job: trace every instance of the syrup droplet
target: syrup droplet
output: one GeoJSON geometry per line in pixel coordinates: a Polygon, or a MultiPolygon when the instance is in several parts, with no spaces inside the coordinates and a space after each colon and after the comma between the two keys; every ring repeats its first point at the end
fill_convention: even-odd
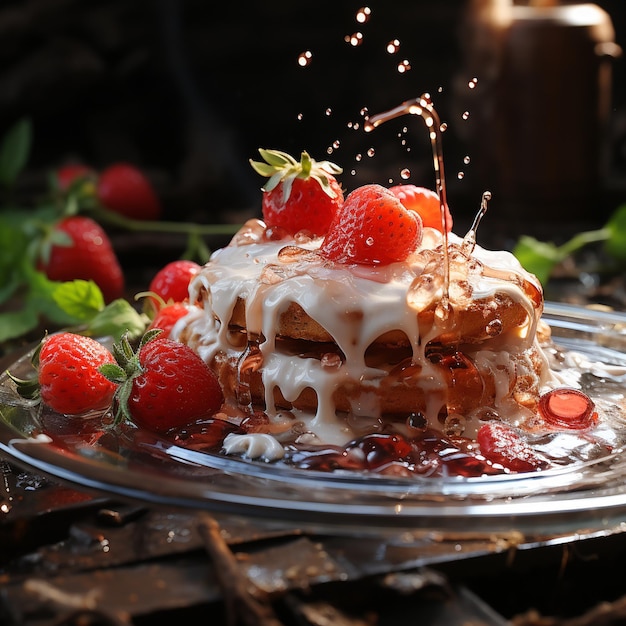
{"type": "Polygon", "coordinates": [[[325,115],[328,116],[332,115],[332,109],[330,107],[325,110],[325,115]]]}
{"type": "Polygon", "coordinates": [[[406,59],[399,63],[397,67],[397,71],[400,73],[404,73],[410,70],[411,68],[410,62],[406,59]]]}
{"type": "Polygon", "coordinates": [[[307,50],[299,54],[298,59],[298,65],[302,67],[306,67],[307,66],[311,63],[312,57],[313,56],[311,51],[307,50]]]}
{"type": "Polygon", "coordinates": [[[469,111],[464,111],[461,117],[462,117],[463,120],[465,120],[469,119],[470,114],[469,111]]]}
{"type": "Polygon", "coordinates": [[[359,8],[356,14],[356,21],[359,23],[366,23],[370,19],[371,13],[371,8],[366,6],[359,8]]]}
{"type": "Polygon", "coordinates": [[[372,147],[367,150],[367,156],[369,157],[373,157],[375,153],[375,151],[373,147],[372,147]]]}
{"type": "Polygon", "coordinates": [[[468,83],[468,85],[469,89],[473,89],[477,86],[478,80],[478,78],[474,77],[468,83]]]}
{"type": "Polygon", "coordinates": [[[552,390],[541,396],[539,403],[539,411],[546,422],[554,426],[571,430],[583,430],[589,428],[597,418],[593,401],[585,394],[577,389],[569,388],[561,388],[552,390]]]}
{"type": "Polygon", "coordinates": [[[470,157],[466,155],[463,160],[463,162],[465,165],[469,165],[470,161],[471,161],[470,157]]]}
{"type": "Polygon", "coordinates": [[[402,179],[406,180],[410,178],[411,174],[410,170],[407,168],[403,168],[405,169],[401,170],[400,175],[402,179]]]}
{"type": "Polygon", "coordinates": [[[386,49],[389,54],[393,54],[397,52],[399,48],[401,42],[397,39],[395,39],[387,43],[386,49]]]}
{"type": "Polygon", "coordinates": [[[351,35],[347,35],[345,38],[346,43],[348,43],[354,47],[356,47],[362,44],[363,40],[363,34],[360,32],[356,32],[351,35]]]}

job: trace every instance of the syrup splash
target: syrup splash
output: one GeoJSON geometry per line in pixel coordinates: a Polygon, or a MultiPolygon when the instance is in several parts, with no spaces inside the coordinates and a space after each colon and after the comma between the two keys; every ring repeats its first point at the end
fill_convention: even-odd
{"type": "Polygon", "coordinates": [[[442,249],[443,261],[443,290],[442,297],[437,310],[438,317],[443,321],[447,320],[450,314],[449,290],[450,274],[448,252],[448,236],[445,217],[446,213],[447,199],[442,142],[442,125],[438,115],[433,106],[430,95],[426,93],[415,99],[407,101],[388,111],[367,117],[364,124],[364,131],[370,132],[385,122],[395,119],[404,115],[416,115],[421,116],[429,130],[429,136],[431,143],[436,181],[436,190],[439,196],[443,241],[442,249]]]}

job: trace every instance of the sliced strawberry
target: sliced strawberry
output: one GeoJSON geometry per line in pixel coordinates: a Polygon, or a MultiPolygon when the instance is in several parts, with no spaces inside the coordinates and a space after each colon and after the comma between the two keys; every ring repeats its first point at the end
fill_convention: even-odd
{"type": "Polygon", "coordinates": [[[265,162],[250,161],[253,168],[260,174],[270,179],[263,188],[262,208],[263,218],[268,227],[281,227],[292,236],[301,231],[308,231],[313,235],[324,235],[336,213],[343,202],[343,190],[334,175],[342,172],[340,167],[328,161],[316,162],[306,152],[302,152],[300,163],[284,152],[260,149],[259,151],[265,162]]]}
{"type": "Polygon", "coordinates": [[[396,197],[387,189],[377,184],[369,184],[356,189],[348,195],[342,207],[331,224],[320,249],[321,255],[330,260],[341,263],[376,264],[388,264],[406,259],[409,254],[417,248],[422,238],[422,224],[420,216],[412,211],[408,211],[396,197]]]}
{"type": "Polygon", "coordinates": [[[490,421],[479,428],[477,435],[477,441],[480,447],[481,454],[491,462],[500,464],[504,467],[515,472],[526,472],[535,471],[547,467],[547,461],[536,453],[520,436],[514,429],[500,422],[490,421]]]}
{"type": "MultiPolygon", "coordinates": [[[[420,216],[424,227],[432,227],[442,232],[442,222],[441,209],[439,195],[435,192],[429,189],[409,184],[392,186],[389,189],[402,203],[407,209],[417,212],[420,216]]],[[[453,219],[446,203],[445,212],[445,221],[447,232],[451,232],[453,225],[453,219]]]]}
{"type": "Polygon", "coordinates": [[[114,163],[100,173],[97,186],[97,196],[102,205],[106,208],[132,219],[145,220],[155,220],[159,218],[162,212],[161,203],[151,183],[143,173],[136,166],[126,163],[114,163]]]}

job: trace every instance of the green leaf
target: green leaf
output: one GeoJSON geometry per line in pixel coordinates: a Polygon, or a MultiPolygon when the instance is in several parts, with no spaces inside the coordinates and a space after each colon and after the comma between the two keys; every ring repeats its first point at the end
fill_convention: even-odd
{"type": "Polygon", "coordinates": [[[0,144],[0,183],[6,186],[12,185],[15,181],[27,162],[30,152],[32,140],[32,125],[29,119],[23,118],[14,124],[6,133],[0,144]]]}
{"type": "Polygon", "coordinates": [[[111,336],[117,341],[125,332],[132,338],[140,337],[144,332],[149,321],[148,317],[136,311],[129,302],[123,299],[117,299],[112,302],[94,316],[88,324],[87,331],[91,336],[111,336]]]}
{"type": "Polygon", "coordinates": [[[563,260],[563,255],[559,248],[554,244],[550,242],[542,242],[532,237],[526,236],[522,236],[513,250],[513,253],[525,269],[536,276],[543,285],[547,282],[555,266],[563,260]]]}
{"type": "Polygon", "coordinates": [[[0,313],[0,343],[23,336],[36,328],[39,321],[36,305],[27,302],[25,306],[18,311],[9,311],[0,313]]]}
{"type": "Polygon", "coordinates": [[[626,261],[626,204],[619,207],[612,215],[605,228],[608,230],[609,236],[605,243],[605,249],[608,254],[621,261],[626,261]]]}
{"type": "Polygon", "coordinates": [[[105,306],[104,298],[100,289],[92,280],[80,280],[76,280],[59,283],[52,294],[54,300],[61,310],[80,321],[91,321],[105,306]]]}

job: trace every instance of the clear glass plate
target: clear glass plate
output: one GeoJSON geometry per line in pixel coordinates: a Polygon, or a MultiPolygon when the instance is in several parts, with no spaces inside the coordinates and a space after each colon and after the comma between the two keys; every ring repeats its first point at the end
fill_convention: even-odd
{"type": "MultiPolygon", "coordinates": [[[[283,467],[182,448],[150,432],[132,428],[103,434],[90,429],[88,419],[82,432],[64,426],[65,417],[46,414],[18,397],[6,373],[0,377],[0,451],[21,465],[57,479],[118,496],[171,506],[184,506],[278,522],[292,522],[304,527],[333,532],[372,532],[478,528],[482,530],[565,533],[581,528],[609,528],[626,520],[626,457],[621,449],[626,441],[626,423],[612,423],[616,445],[604,455],[541,472],[480,477],[400,478],[359,473],[327,473],[283,467]],[[58,437],[41,436],[42,419],[57,425],[58,437]]],[[[626,315],[547,302],[544,318],[551,326],[556,344],[565,351],[579,353],[589,371],[582,376],[587,386],[620,404],[626,387],[626,315]]],[[[24,376],[30,366],[27,354],[10,366],[11,373],[24,376]]]]}

